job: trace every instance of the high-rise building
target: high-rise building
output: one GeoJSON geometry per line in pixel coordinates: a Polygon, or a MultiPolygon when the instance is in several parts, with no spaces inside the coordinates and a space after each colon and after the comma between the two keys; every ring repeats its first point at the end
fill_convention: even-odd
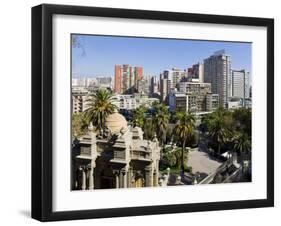
{"type": "Polygon", "coordinates": [[[155,102],[158,103],[159,101],[159,99],[155,98],[151,98],[146,95],[136,93],[136,94],[125,95],[121,94],[123,95],[118,94],[114,96],[112,100],[115,105],[121,110],[133,110],[141,106],[146,106],[144,107],[150,108],[155,102]]]}
{"type": "Polygon", "coordinates": [[[169,94],[169,109],[172,110],[178,110],[195,113],[214,111],[217,109],[219,105],[219,101],[218,94],[207,93],[206,95],[199,96],[194,93],[188,93],[173,91],[172,90],[169,94]]]}
{"type": "Polygon", "coordinates": [[[114,85],[114,91],[117,93],[121,93],[122,89],[121,91],[122,87],[122,67],[119,65],[115,65],[115,70],[114,85]]]}
{"type": "Polygon", "coordinates": [[[141,67],[134,67],[134,74],[135,72],[134,76],[136,81],[139,80],[141,80],[143,76],[143,68],[141,67]]]}
{"type": "Polygon", "coordinates": [[[167,70],[163,71],[163,78],[166,79],[170,80],[170,86],[171,84],[170,88],[172,89],[176,88],[178,83],[185,77],[187,77],[187,73],[186,71],[175,68],[170,69],[172,70],[167,70]]]}
{"type": "Polygon", "coordinates": [[[171,80],[170,80],[167,78],[163,78],[163,75],[161,75],[160,82],[160,94],[161,102],[164,103],[168,104],[168,95],[170,91],[171,87],[171,80]]]}
{"type": "Polygon", "coordinates": [[[143,70],[142,67],[134,67],[127,65],[129,64],[127,64],[121,65],[115,65],[115,73],[114,90],[115,92],[120,94],[123,93],[134,93],[134,92],[136,89],[137,81],[142,79],[143,74],[143,70]]]}
{"type": "Polygon", "coordinates": [[[180,93],[184,93],[189,96],[189,103],[190,101],[189,107],[189,111],[197,112],[201,112],[206,111],[206,107],[207,101],[206,103],[207,95],[211,93],[211,84],[209,83],[189,82],[180,82],[179,85],[179,91],[180,93]]]}
{"type": "Polygon", "coordinates": [[[179,91],[181,92],[190,93],[194,93],[198,95],[202,95],[200,94],[206,95],[206,94],[211,92],[211,84],[209,83],[190,82],[189,82],[180,82],[179,85],[179,91]]]}
{"type": "Polygon", "coordinates": [[[231,59],[229,55],[225,54],[225,50],[216,51],[213,55],[208,58],[204,60],[204,82],[211,83],[211,88],[212,93],[220,95],[219,96],[219,103],[220,107],[226,107],[228,99],[228,98],[232,96],[231,79],[231,59]]]}
{"type": "Polygon", "coordinates": [[[197,81],[201,83],[205,82],[204,81],[204,64],[200,63],[196,63],[198,64],[194,64],[191,68],[188,68],[188,76],[187,76],[189,81],[197,81]]]}
{"type": "Polygon", "coordinates": [[[137,84],[136,88],[138,93],[140,93],[144,94],[149,95],[150,90],[149,89],[149,79],[146,77],[141,78],[143,79],[137,80],[137,84]]]}
{"type": "Polygon", "coordinates": [[[193,98],[185,93],[180,93],[173,91],[169,93],[169,109],[173,111],[174,110],[178,110],[187,112],[191,110],[189,109],[196,104],[195,103],[194,98],[193,98]]]}
{"type": "Polygon", "coordinates": [[[158,88],[157,77],[156,76],[152,76],[150,79],[150,95],[152,95],[158,92],[158,88]]]}
{"type": "Polygon", "coordinates": [[[74,87],[76,88],[72,88],[72,112],[73,114],[80,113],[84,111],[88,108],[87,104],[88,94],[89,94],[88,90],[84,87],[74,87]]]}
{"type": "Polygon", "coordinates": [[[168,94],[172,91],[176,89],[178,84],[183,78],[187,76],[187,72],[176,68],[172,68],[171,70],[165,70],[160,76],[160,94],[161,102],[168,104],[169,104],[169,99],[168,94]]]}
{"type": "Polygon", "coordinates": [[[87,82],[86,80],[88,80],[84,77],[75,77],[77,78],[72,78],[72,87],[85,87],[87,82]]]}
{"type": "Polygon", "coordinates": [[[97,79],[94,77],[87,77],[86,79],[86,83],[85,86],[87,87],[91,87],[99,85],[98,84],[97,79]]]}
{"type": "Polygon", "coordinates": [[[214,110],[218,109],[219,105],[219,95],[217,94],[208,93],[206,96],[206,111],[210,112],[212,111],[216,111],[214,110]]]}
{"type": "Polygon", "coordinates": [[[241,98],[244,100],[246,99],[244,98],[249,98],[249,72],[247,72],[244,70],[232,70],[232,96],[241,98]]]}

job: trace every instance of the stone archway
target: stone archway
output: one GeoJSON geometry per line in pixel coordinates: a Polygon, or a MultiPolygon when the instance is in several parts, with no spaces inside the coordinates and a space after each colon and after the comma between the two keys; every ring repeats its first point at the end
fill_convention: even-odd
{"type": "Polygon", "coordinates": [[[140,187],[144,187],[144,181],[145,183],[144,177],[141,173],[137,172],[138,173],[135,173],[134,177],[132,178],[134,178],[132,182],[132,187],[138,188],[140,187]]]}
{"type": "Polygon", "coordinates": [[[113,174],[112,169],[108,168],[106,168],[102,170],[100,176],[100,188],[103,189],[108,189],[115,188],[115,178],[113,174]]]}
{"type": "Polygon", "coordinates": [[[135,187],[144,187],[144,178],[142,177],[138,177],[137,179],[136,177],[135,183],[135,187]]]}

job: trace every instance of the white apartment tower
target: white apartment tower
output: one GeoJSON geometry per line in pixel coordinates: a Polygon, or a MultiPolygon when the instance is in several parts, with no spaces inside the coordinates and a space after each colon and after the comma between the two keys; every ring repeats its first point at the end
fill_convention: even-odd
{"type": "Polygon", "coordinates": [[[244,70],[232,70],[232,96],[241,98],[244,100],[245,98],[249,98],[249,72],[247,72],[244,70]]]}
{"type": "Polygon", "coordinates": [[[160,89],[161,101],[162,103],[166,103],[167,105],[168,101],[168,95],[170,91],[171,87],[171,80],[164,78],[161,77],[160,82],[160,89]]]}
{"type": "Polygon", "coordinates": [[[187,76],[187,72],[186,71],[175,68],[170,69],[172,70],[167,70],[163,71],[163,78],[166,79],[170,80],[170,88],[172,89],[176,88],[178,83],[185,77],[187,76]]]}
{"type": "Polygon", "coordinates": [[[225,54],[225,50],[216,51],[213,55],[208,58],[204,60],[204,82],[208,83],[212,83],[211,84],[212,93],[220,95],[219,96],[219,106],[222,107],[226,107],[227,102],[228,98],[232,96],[231,79],[231,59],[229,55],[225,54]]]}

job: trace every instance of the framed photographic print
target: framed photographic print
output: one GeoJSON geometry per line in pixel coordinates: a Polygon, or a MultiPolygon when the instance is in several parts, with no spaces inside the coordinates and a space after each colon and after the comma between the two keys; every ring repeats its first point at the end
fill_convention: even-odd
{"type": "Polygon", "coordinates": [[[32,217],[41,221],[47,221],[157,214],[264,207],[274,206],[274,19],[152,11],[43,4],[32,8],[32,217]]]}

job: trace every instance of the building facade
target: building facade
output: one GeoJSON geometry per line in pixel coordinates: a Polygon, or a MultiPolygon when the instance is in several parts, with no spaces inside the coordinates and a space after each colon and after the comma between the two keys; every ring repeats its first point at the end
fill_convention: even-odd
{"type": "Polygon", "coordinates": [[[114,87],[114,91],[117,93],[121,94],[126,93],[134,93],[137,87],[137,81],[141,80],[143,76],[143,71],[142,67],[134,67],[127,65],[129,64],[125,64],[123,65],[115,65],[114,87]]]}
{"type": "Polygon", "coordinates": [[[114,90],[115,92],[120,94],[122,91],[122,69],[121,65],[115,65],[115,69],[114,84],[114,90]]]}
{"type": "Polygon", "coordinates": [[[233,109],[237,109],[242,107],[243,105],[243,100],[241,98],[237,97],[234,97],[230,98],[230,99],[227,104],[227,108],[230,110],[233,109]]]}
{"type": "Polygon", "coordinates": [[[137,83],[136,88],[138,93],[149,95],[150,92],[149,79],[150,78],[144,77],[141,78],[143,79],[137,80],[137,83]]]}
{"type": "Polygon", "coordinates": [[[168,95],[171,89],[171,80],[167,79],[169,78],[164,78],[163,75],[161,75],[160,80],[160,99],[162,103],[168,104],[169,100],[167,99],[169,98],[168,95]]]}
{"type": "Polygon", "coordinates": [[[219,103],[220,107],[226,107],[227,105],[228,98],[232,96],[231,79],[231,59],[229,55],[225,54],[225,50],[223,50],[215,52],[212,56],[204,60],[204,82],[211,83],[211,88],[212,93],[220,95],[219,96],[219,103]]]}
{"type": "Polygon", "coordinates": [[[187,95],[186,93],[170,92],[169,95],[169,109],[172,111],[177,110],[181,111],[188,112],[191,107],[192,109],[192,105],[195,106],[194,105],[195,101],[193,101],[193,105],[192,102],[192,98],[187,95]]]}
{"type": "Polygon", "coordinates": [[[158,92],[158,83],[157,78],[156,76],[152,76],[150,79],[150,95],[152,96],[156,93],[158,92]]]}
{"type": "Polygon", "coordinates": [[[206,103],[207,98],[207,94],[211,93],[211,84],[209,83],[189,82],[181,82],[177,85],[179,85],[179,92],[182,93],[186,93],[190,98],[189,103],[190,101],[189,111],[196,112],[201,112],[206,111],[206,109],[207,101],[206,103]]]}
{"type": "Polygon", "coordinates": [[[81,77],[73,77],[72,80],[72,87],[85,87],[87,82],[86,79],[87,78],[81,77]]]}
{"type": "Polygon", "coordinates": [[[208,93],[206,96],[206,110],[207,112],[211,112],[217,110],[219,107],[219,95],[217,94],[208,93]]]}
{"type": "Polygon", "coordinates": [[[170,89],[172,89],[172,90],[176,88],[178,83],[184,78],[187,77],[187,73],[186,71],[175,68],[170,69],[172,70],[167,70],[163,71],[163,79],[167,79],[170,80],[170,89]]]}
{"type": "Polygon", "coordinates": [[[72,88],[72,113],[77,114],[75,113],[80,113],[86,110],[87,108],[87,101],[89,93],[87,89],[83,87],[74,87],[76,88],[72,88]]]}
{"type": "Polygon", "coordinates": [[[249,84],[249,72],[247,72],[244,70],[232,70],[232,96],[234,97],[238,97],[244,100],[246,99],[244,98],[249,98],[249,89],[250,91],[249,84]]]}
{"type": "Polygon", "coordinates": [[[148,187],[159,185],[159,171],[160,147],[156,137],[151,141],[143,139],[143,133],[141,129],[137,127],[133,128],[129,127],[124,117],[116,112],[106,117],[106,130],[102,135],[98,135],[90,128],[89,134],[86,135],[79,140],[73,140],[72,159],[72,190],[112,189],[115,188],[148,187]]]}
{"type": "Polygon", "coordinates": [[[135,94],[131,95],[115,95],[113,99],[113,103],[117,106],[118,109],[123,110],[133,110],[141,106],[143,106],[149,108],[151,107],[154,102],[159,103],[159,99],[155,98],[148,97],[147,95],[135,94]]]}
{"type": "Polygon", "coordinates": [[[209,111],[213,111],[217,109],[219,105],[219,94],[211,94],[211,83],[186,82],[178,82],[179,91],[171,91],[169,94],[169,106],[171,111],[176,109],[188,112],[196,113],[209,111]]]}
{"type": "Polygon", "coordinates": [[[188,76],[187,76],[189,81],[197,81],[201,83],[205,82],[204,81],[204,64],[202,63],[196,63],[198,64],[194,64],[191,68],[188,68],[188,76]]]}
{"type": "Polygon", "coordinates": [[[137,100],[132,96],[134,95],[116,95],[114,99],[113,98],[113,103],[118,107],[116,108],[121,109],[132,110],[137,108],[137,100]]]}

